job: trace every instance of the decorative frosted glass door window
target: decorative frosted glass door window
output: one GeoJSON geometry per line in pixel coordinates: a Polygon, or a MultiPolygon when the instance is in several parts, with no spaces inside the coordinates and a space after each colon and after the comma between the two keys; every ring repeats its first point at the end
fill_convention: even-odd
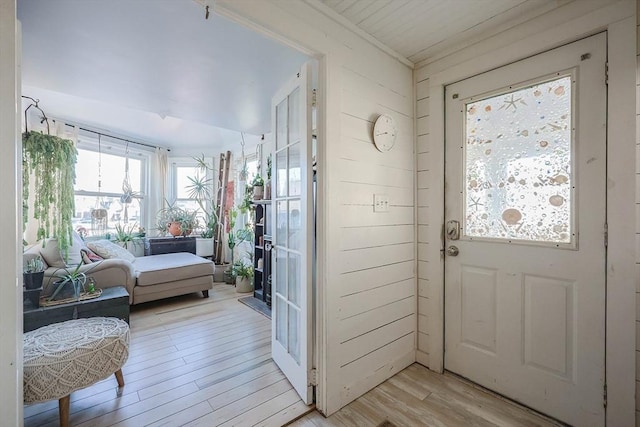
{"type": "Polygon", "coordinates": [[[565,75],[550,80],[478,100],[472,99],[465,104],[464,185],[464,233],[467,238],[499,239],[560,244],[574,244],[572,157],[573,121],[572,75],[565,75]]]}

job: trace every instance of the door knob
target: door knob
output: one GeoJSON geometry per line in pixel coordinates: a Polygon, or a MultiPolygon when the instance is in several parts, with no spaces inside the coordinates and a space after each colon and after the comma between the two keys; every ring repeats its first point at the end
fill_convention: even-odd
{"type": "Polygon", "coordinates": [[[457,246],[452,245],[447,248],[446,252],[448,256],[456,256],[459,254],[459,250],[457,246]]]}

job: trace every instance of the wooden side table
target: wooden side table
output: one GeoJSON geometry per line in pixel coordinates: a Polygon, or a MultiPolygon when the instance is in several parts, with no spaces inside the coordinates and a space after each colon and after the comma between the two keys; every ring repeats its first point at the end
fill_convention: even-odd
{"type": "Polygon", "coordinates": [[[100,317],[115,317],[123,320],[129,323],[129,294],[123,286],[104,288],[100,297],[86,300],[46,307],[34,307],[29,305],[25,305],[23,315],[23,328],[24,332],[28,332],[49,324],[56,323],[79,318],[100,317]]]}

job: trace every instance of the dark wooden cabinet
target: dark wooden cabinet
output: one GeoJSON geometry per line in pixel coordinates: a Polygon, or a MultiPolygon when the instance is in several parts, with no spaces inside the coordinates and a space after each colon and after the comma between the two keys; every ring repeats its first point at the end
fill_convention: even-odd
{"type": "Polygon", "coordinates": [[[272,241],[269,233],[270,229],[268,221],[269,220],[270,200],[254,201],[254,225],[255,229],[254,236],[254,296],[263,301],[270,306],[271,304],[271,259],[272,241]]]}
{"type": "Polygon", "coordinates": [[[24,306],[23,317],[23,324],[24,332],[28,332],[49,324],[56,323],[79,318],[98,317],[116,317],[129,322],[129,295],[125,288],[121,286],[103,288],[101,297],[46,307],[35,307],[29,304],[24,306]]]}
{"type": "Polygon", "coordinates": [[[144,256],[163,254],[182,252],[187,252],[196,254],[196,237],[149,237],[144,240],[144,256]]]}

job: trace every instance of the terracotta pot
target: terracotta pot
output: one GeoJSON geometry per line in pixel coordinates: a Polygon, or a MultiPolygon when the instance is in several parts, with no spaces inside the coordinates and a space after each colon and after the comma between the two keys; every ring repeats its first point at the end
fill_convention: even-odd
{"type": "Polygon", "coordinates": [[[167,230],[172,236],[176,237],[181,235],[182,233],[181,226],[179,222],[172,222],[167,225],[167,230]]]}

